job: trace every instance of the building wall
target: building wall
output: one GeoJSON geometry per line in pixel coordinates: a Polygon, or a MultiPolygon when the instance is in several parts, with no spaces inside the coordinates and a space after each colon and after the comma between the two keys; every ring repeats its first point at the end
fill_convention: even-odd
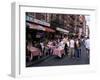
{"type": "Polygon", "coordinates": [[[54,27],[59,27],[63,28],[67,30],[71,33],[73,33],[77,34],[78,33],[82,35],[82,34],[85,35],[86,35],[86,20],[84,15],[79,15],[65,14],[57,14],[43,13],[28,13],[26,14],[32,16],[32,17],[40,20],[43,21],[47,22],[51,24],[51,27],[56,28],[54,27]],[[80,27],[82,30],[81,34],[80,32],[80,27]]]}

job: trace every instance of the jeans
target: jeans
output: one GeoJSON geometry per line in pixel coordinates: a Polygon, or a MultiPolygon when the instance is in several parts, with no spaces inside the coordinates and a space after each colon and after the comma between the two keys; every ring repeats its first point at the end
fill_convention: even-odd
{"type": "Polygon", "coordinates": [[[74,57],[74,48],[70,48],[69,51],[69,55],[72,57],[74,57]]]}
{"type": "Polygon", "coordinates": [[[81,50],[82,49],[78,48],[76,50],[76,54],[78,55],[76,55],[78,58],[81,57],[81,50]]]}

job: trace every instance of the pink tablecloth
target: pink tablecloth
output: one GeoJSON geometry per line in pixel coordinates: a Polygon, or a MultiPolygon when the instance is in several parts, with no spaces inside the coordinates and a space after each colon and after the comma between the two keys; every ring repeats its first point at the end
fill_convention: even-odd
{"type": "Polygon", "coordinates": [[[31,56],[41,56],[41,52],[38,48],[32,47],[27,47],[30,52],[31,52],[31,56]]]}
{"type": "Polygon", "coordinates": [[[59,48],[55,48],[53,51],[53,55],[55,55],[59,57],[62,57],[63,53],[65,56],[64,49],[59,48]]]}
{"type": "Polygon", "coordinates": [[[54,49],[55,47],[56,46],[48,45],[47,45],[49,48],[54,49]]]}

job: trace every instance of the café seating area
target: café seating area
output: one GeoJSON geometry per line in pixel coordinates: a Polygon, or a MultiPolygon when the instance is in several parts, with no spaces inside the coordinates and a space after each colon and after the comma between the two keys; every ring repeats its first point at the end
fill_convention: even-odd
{"type": "Polygon", "coordinates": [[[29,44],[27,45],[27,49],[28,50],[26,54],[31,54],[27,56],[27,57],[29,61],[34,61],[34,59],[35,59],[35,61],[41,58],[51,55],[50,56],[56,56],[60,58],[62,57],[62,55],[65,55],[65,52],[64,52],[64,47],[61,47],[60,42],[59,43],[56,43],[54,44],[54,42],[53,41],[49,41],[47,44],[41,43],[39,44],[40,47],[33,46],[32,44],[29,44]],[[30,56],[28,57],[28,56],[30,56]],[[36,57],[37,57],[37,58],[36,57]],[[36,59],[35,58],[36,58],[36,59]]]}

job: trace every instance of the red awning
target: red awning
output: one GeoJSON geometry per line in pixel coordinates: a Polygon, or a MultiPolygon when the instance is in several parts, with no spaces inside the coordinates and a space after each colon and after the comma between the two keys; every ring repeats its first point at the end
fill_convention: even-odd
{"type": "Polygon", "coordinates": [[[54,32],[56,31],[50,28],[39,25],[35,24],[28,23],[25,25],[28,25],[30,29],[42,30],[43,31],[50,32],[54,32]]]}
{"type": "Polygon", "coordinates": [[[26,24],[28,25],[30,29],[42,30],[45,31],[45,28],[42,26],[34,24],[28,23],[26,24]]]}
{"type": "Polygon", "coordinates": [[[45,31],[50,32],[54,32],[56,31],[50,28],[45,27],[45,31]]]}

